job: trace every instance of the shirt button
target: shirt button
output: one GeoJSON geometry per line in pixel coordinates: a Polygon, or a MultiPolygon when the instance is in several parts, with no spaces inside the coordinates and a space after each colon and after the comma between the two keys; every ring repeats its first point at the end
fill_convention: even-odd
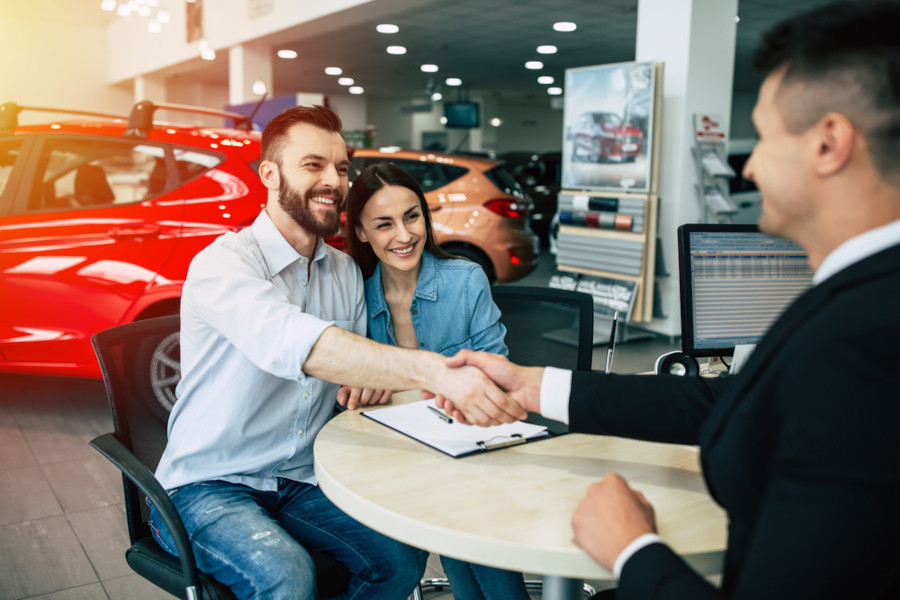
{"type": "Polygon", "coordinates": [[[421,343],[420,341],[419,346],[424,348],[425,345],[422,341],[421,343]]]}
{"type": "Polygon", "coordinates": [[[298,432],[298,436],[300,436],[304,434],[304,431],[301,429],[299,429],[298,432]]]}
{"type": "Polygon", "coordinates": [[[417,310],[412,310],[412,315],[415,315],[413,316],[417,315],[417,310]]]}
{"type": "Polygon", "coordinates": [[[305,398],[309,398],[310,396],[311,395],[307,392],[304,392],[303,397],[305,398]]]}
{"type": "Polygon", "coordinates": [[[300,284],[304,287],[306,287],[308,282],[304,281],[300,284]]]}

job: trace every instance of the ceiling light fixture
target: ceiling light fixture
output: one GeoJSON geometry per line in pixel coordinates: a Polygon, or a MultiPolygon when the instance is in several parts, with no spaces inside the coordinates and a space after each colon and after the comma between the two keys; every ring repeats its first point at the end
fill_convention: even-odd
{"type": "Polygon", "coordinates": [[[562,95],[563,91],[562,88],[558,87],[551,87],[547,89],[547,93],[550,95],[562,95]]]}
{"type": "Polygon", "coordinates": [[[350,94],[359,95],[364,93],[364,88],[360,86],[351,86],[348,90],[350,94]]]}
{"type": "Polygon", "coordinates": [[[557,22],[553,24],[553,30],[560,32],[569,32],[576,31],[577,27],[576,23],[572,22],[564,22],[557,22]]]}
{"type": "Polygon", "coordinates": [[[343,72],[342,68],[330,66],[325,68],[324,71],[327,75],[338,76],[336,75],[341,75],[343,72]]]}
{"type": "Polygon", "coordinates": [[[114,12],[121,17],[128,18],[135,16],[148,19],[147,30],[152,33],[158,33],[162,31],[162,26],[172,21],[169,13],[164,10],[156,10],[159,4],[158,0],[102,0],[99,7],[106,12],[114,12]]]}
{"type": "Polygon", "coordinates": [[[337,84],[344,86],[350,86],[354,85],[355,81],[353,78],[347,77],[342,77],[337,80],[337,84]]]}
{"type": "Polygon", "coordinates": [[[296,51],[289,49],[282,49],[277,51],[277,55],[279,58],[291,60],[289,59],[295,59],[298,57],[298,53],[296,51]]]}
{"type": "Polygon", "coordinates": [[[399,32],[399,27],[394,24],[380,24],[376,26],[376,30],[380,33],[387,34],[395,34],[399,32]]]}
{"type": "Polygon", "coordinates": [[[499,127],[502,123],[502,120],[499,118],[492,118],[490,121],[491,126],[495,127],[499,127]]]}
{"type": "Polygon", "coordinates": [[[445,84],[449,86],[458,86],[462,85],[462,80],[459,78],[452,77],[445,80],[445,84]]]}
{"type": "Polygon", "coordinates": [[[387,54],[398,55],[402,55],[406,54],[407,50],[404,46],[394,45],[386,47],[387,54]]]}
{"type": "Polygon", "coordinates": [[[435,92],[431,94],[430,99],[435,102],[438,101],[442,100],[443,96],[440,92],[435,92]]]}
{"type": "Polygon", "coordinates": [[[525,64],[525,68],[531,70],[539,70],[543,68],[544,64],[540,61],[527,61],[525,64]]]}
{"type": "Polygon", "coordinates": [[[553,84],[555,80],[554,77],[550,76],[541,76],[537,78],[537,82],[540,84],[545,85],[553,84]]]}
{"type": "Polygon", "coordinates": [[[257,80],[252,84],[251,91],[255,94],[261,96],[267,93],[267,87],[265,83],[261,80],[257,80]]]}
{"type": "Polygon", "coordinates": [[[430,73],[437,72],[439,69],[437,65],[433,64],[424,64],[420,66],[420,70],[423,72],[430,73]]]}
{"type": "Polygon", "coordinates": [[[542,45],[537,47],[536,51],[540,54],[554,54],[558,52],[557,46],[553,45],[542,45]]]}

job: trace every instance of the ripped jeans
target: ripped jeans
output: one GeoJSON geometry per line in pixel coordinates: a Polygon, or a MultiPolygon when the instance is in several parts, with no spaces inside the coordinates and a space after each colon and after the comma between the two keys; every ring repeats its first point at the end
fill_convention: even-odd
{"type": "MultiPolygon", "coordinates": [[[[332,504],[315,485],[279,479],[279,491],[266,493],[243,485],[219,481],[208,481],[191,484],[172,490],[169,494],[187,530],[199,569],[229,587],[238,598],[293,599],[312,599],[316,597],[315,571],[312,560],[304,547],[330,554],[348,567],[352,577],[343,599],[401,599],[409,596],[421,578],[425,567],[426,553],[384,536],[357,522],[332,504]]],[[[151,507],[150,526],[155,539],[171,554],[176,554],[173,542],[155,508],[151,507]]]]}

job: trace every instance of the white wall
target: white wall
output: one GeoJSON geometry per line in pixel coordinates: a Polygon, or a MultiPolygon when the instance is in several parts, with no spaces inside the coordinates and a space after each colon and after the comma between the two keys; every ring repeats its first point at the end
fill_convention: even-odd
{"type": "MultiPolygon", "coordinates": [[[[24,105],[98,111],[127,115],[133,100],[131,85],[108,86],[106,74],[107,50],[104,28],[60,23],[47,20],[38,21],[10,18],[0,19],[0,86],[0,102],[13,102],[24,105]]],[[[48,116],[43,113],[22,113],[21,122],[46,122],[48,116]]]]}

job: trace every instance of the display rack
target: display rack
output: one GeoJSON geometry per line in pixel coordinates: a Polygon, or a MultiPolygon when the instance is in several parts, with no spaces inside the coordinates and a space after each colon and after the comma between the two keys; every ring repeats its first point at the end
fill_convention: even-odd
{"type": "Polygon", "coordinates": [[[722,121],[720,117],[701,114],[694,114],[695,132],[695,145],[691,150],[697,165],[698,178],[695,187],[702,209],[704,222],[730,222],[732,216],[738,213],[738,209],[729,196],[728,180],[736,175],[727,160],[727,137],[721,125],[722,121]]]}

